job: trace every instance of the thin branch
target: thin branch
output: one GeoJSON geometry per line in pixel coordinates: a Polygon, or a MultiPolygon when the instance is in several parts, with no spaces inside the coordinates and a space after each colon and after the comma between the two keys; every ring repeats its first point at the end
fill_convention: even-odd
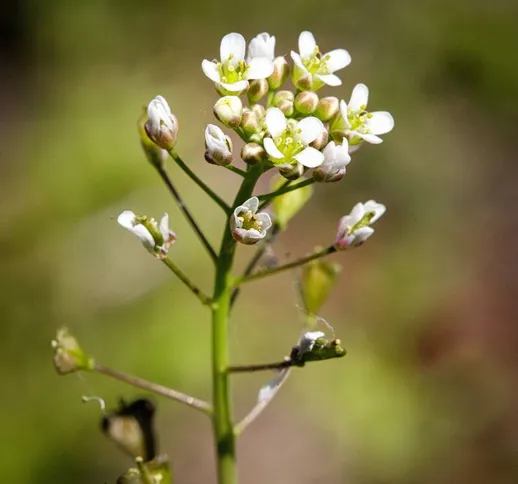
{"type": "MultiPolygon", "coordinates": [[[[272,228],[268,235],[268,239],[263,242],[247,265],[243,273],[242,277],[246,277],[250,275],[253,271],[258,263],[265,253],[268,248],[274,241],[277,235],[280,231],[280,226],[275,223],[272,228]]],[[[231,299],[231,309],[240,293],[240,288],[235,288],[232,294],[231,299]]]]}
{"type": "Polygon", "coordinates": [[[169,190],[194,231],[208,252],[214,263],[217,259],[217,254],[205,236],[188,209],[165,169],[160,165],[156,167],[159,174],[169,190]]]}
{"type": "Polygon", "coordinates": [[[275,387],[271,389],[270,393],[267,399],[261,400],[256,404],[246,417],[234,427],[234,433],[239,436],[263,411],[273,399],[283,385],[287,380],[292,370],[288,368],[282,371],[276,383],[275,387]]]}
{"type": "Polygon", "coordinates": [[[228,370],[231,373],[246,373],[263,371],[270,370],[280,370],[292,367],[294,364],[292,359],[286,359],[279,362],[261,364],[245,365],[238,365],[230,366],[228,370]]]}
{"type": "Polygon", "coordinates": [[[315,182],[315,178],[310,178],[302,181],[293,185],[285,184],[277,190],[258,196],[258,197],[261,202],[259,209],[266,207],[274,198],[278,196],[310,185],[315,182]]]}
{"type": "Polygon", "coordinates": [[[204,305],[209,305],[211,302],[210,298],[201,291],[170,259],[166,258],[167,259],[162,259],[162,261],[198,298],[204,305]]]}
{"type": "Polygon", "coordinates": [[[174,160],[181,169],[220,207],[228,215],[230,214],[231,210],[227,203],[223,200],[207,185],[199,178],[181,158],[175,151],[172,150],[168,152],[174,160]]]}
{"type": "Polygon", "coordinates": [[[235,282],[235,287],[236,287],[242,284],[257,280],[269,276],[280,273],[293,268],[301,266],[313,260],[318,259],[332,253],[336,252],[336,248],[334,246],[330,246],[320,251],[299,259],[287,264],[270,269],[259,272],[248,276],[239,278],[235,282]]]}
{"type": "Polygon", "coordinates": [[[245,177],[247,173],[245,171],[233,166],[234,165],[232,165],[225,166],[225,168],[230,171],[243,177],[245,177]]]}
{"type": "Polygon", "coordinates": [[[160,395],[184,404],[210,415],[212,412],[212,407],[209,403],[174,390],[161,385],[157,384],[135,377],[126,374],[97,363],[94,365],[94,371],[100,373],[131,385],[160,395]]]}

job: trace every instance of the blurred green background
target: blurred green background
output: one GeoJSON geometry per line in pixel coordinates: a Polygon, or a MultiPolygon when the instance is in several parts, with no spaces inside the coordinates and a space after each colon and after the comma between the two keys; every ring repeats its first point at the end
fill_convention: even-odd
{"type": "MultiPolygon", "coordinates": [[[[354,155],[345,179],[336,185],[319,185],[311,204],[295,219],[277,247],[280,256],[297,257],[333,239],[337,220],[357,202],[374,198],[389,206],[372,239],[360,250],[334,257],[344,265],[340,283],[322,312],[347,347],[349,356],[296,371],[278,397],[239,442],[241,483],[474,484],[518,483],[518,262],[515,255],[518,242],[516,136],[518,117],[518,67],[513,57],[517,42],[518,5],[512,0],[435,0],[389,2],[295,1],[229,2],[15,0],[2,6],[0,68],[1,96],[0,235],[2,272],[0,346],[2,392],[0,462],[1,482],[32,483],[111,483],[132,462],[99,432],[100,409],[80,402],[81,394],[102,396],[112,408],[120,397],[130,398],[144,393],[97,375],[58,377],[52,368],[50,342],[57,327],[67,324],[88,351],[105,364],[209,399],[209,313],[114,220],[124,208],[159,217],[166,210],[179,239],[170,254],[208,292],[213,277],[208,259],[140,150],[135,121],[143,105],[158,93],[164,95],[181,122],[179,153],[227,200],[236,188],[237,176],[203,162],[203,128],[211,121],[216,94],[200,68],[201,59],[217,56],[222,35],[235,30],[249,38],[265,30],[277,36],[277,54],[296,48],[299,31],[312,29],[323,52],[342,46],[350,51],[354,62],[340,73],[344,86],[326,92],[348,99],[353,85],[364,81],[371,89],[370,109],[392,111],[397,126],[381,146],[366,146],[354,155]]],[[[267,361],[283,356],[300,335],[302,323],[290,274],[246,286],[233,317],[231,336],[235,363],[267,361]]],[[[160,447],[171,455],[178,483],[214,482],[212,443],[209,422],[196,412],[157,398],[160,447]]],[[[172,176],[214,244],[218,242],[224,218],[175,166],[170,166],[172,176]]],[[[236,414],[244,415],[267,375],[235,376],[236,414]]],[[[239,264],[254,250],[240,247],[239,264]]]]}

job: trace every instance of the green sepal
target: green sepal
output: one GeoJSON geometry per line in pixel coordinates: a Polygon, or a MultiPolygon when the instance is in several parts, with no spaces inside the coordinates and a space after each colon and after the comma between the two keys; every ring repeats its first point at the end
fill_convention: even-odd
{"type": "Polygon", "coordinates": [[[307,362],[320,361],[337,358],[344,357],[347,353],[345,349],[341,344],[340,339],[334,339],[330,341],[322,337],[315,340],[312,349],[301,354],[296,346],[292,353],[291,358],[293,365],[301,367],[305,365],[307,362]]]}

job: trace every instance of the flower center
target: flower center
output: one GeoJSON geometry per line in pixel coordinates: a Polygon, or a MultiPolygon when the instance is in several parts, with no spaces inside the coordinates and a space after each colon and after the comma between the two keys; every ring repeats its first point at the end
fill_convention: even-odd
{"type": "Polygon", "coordinates": [[[302,60],[302,63],[311,74],[328,74],[327,62],[329,58],[327,55],[323,57],[319,50],[318,46],[316,46],[312,55],[302,60]]]}
{"type": "Polygon", "coordinates": [[[293,157],[304,149],[304,146],[301,141],[296,140],[295,136],[302,131],[295,125],[288,123],[286,130],[278,137],[274,141],[278,149],[284,154],[285,158],[284,162],[291,160],[293,157]]]}
{"type": "Polygon", "coordinates": [[[133,226],[140,225],[145,227],[149,232],[153,238],[155,242],[156,246],[161,247],[164,243],[163,237],[158,228],[158,224],[154,218],[149,218],[146,216],[136,216],[133,226]]]}
{"type": "Polygon", "coordinates": [[[369,129],[366,126],[366,121],[371,118],[372,118],[372,114],[366,111],[366,105],[362,105],[358,111],[348,110],[348,120],[351,126],[351,131],[358,131],[362,133],[368,133],[369,129]]]}
{"type": "Polygon", "coordinates": [[[263,224],[251,210],[242,213],[238,216],[242,219],[243,223],[242,227],[246,230],[255,230],[259,232],[263,232],[263,224]]]}
{"type": "Polygon", "coordinates": [[[245,74],[248,68],[247,64],[243,60],[236,63],[233,59],[234,55],[230,54],[229,58],[223,63],[219,62],[218,66],[221,82],[228,84],[232,84],[245,79],[245,74]]]}

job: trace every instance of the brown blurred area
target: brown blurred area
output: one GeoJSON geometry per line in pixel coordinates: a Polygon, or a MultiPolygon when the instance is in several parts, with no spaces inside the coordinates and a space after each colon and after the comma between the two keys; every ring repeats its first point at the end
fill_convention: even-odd
{"type": "MultiPolygon", "coordinates": [[[[131,398],[143,393],[96,375],[57,377],[52,366],[49,344],[56,328],[66,324],[92,354],[105,364],[209,399],[209,314],[116,223],[116,216],[125,208],[155,216],[167,211],[179,239],[170,254],[206,291],[210,288],[213,270],[201,247],[141,153],[135,123],[143,104],[162,93],[180,120],[179,154],[227,200],[237,187],[236,175],[203,162],[203,128],[211,121],[216,94],[200,67],[202,59],[217,57],[221,36],[235,30],[249,38],[265,30],[277,37],[276,54],[296,50],[299,31],[312,30],[323,52],[343,46],[352,54],[352,64],[340,73],[344,85],[324,92],[347,100],[355,83],[364,82],[371,90],[369,109],[391,111],[397,124],[380,146],[366,146],[356,153],[341,183],[318,186],[312,201],[294,220],[275,248],[280,258],[293,258],[333,239],[338,218],[358,202],[373,198],[386,204],[388,212],[376,225],[376,234],[362,249],[332,256],[343,265],[340,283],[321,312],[349,350],[345,359],[314,364],[295,372],[274,402],[245,434],[238,447],[242,483],[453,484],[518,483],[518,244],[516,139],[518,120],[518,67],[514,59],[518,5],[510,0],[364,2],[312,1],[239,3],[90,0],[4,3],[0,9],[0,188],[1,306],[0,347],[2,392],[0,472],[4,481],[23,484],[112,482],[132,463],[99,432],[100,410],[93,405],[81,405],[80,395],[99,395],[113,408],[119,397],[131,398]]],[[[231,336],[235,363],[270,361],[283,356],[299,336],[303,322],[290,274],[245,286],[233,318],[231,336]]],[[[172,457],[177,483],[215,482],[210,424],[197,414],[157,398],[160,447],[172,457]]],[[[183,174],[170,165],[172,176],[214,244],[218,243],[224,218],[183,174]]],[[[268,375],[235,376],[236,415],[245,414],[268,375]]],[[[239,249],[240,267],[253,249],[239,249]]]]}

